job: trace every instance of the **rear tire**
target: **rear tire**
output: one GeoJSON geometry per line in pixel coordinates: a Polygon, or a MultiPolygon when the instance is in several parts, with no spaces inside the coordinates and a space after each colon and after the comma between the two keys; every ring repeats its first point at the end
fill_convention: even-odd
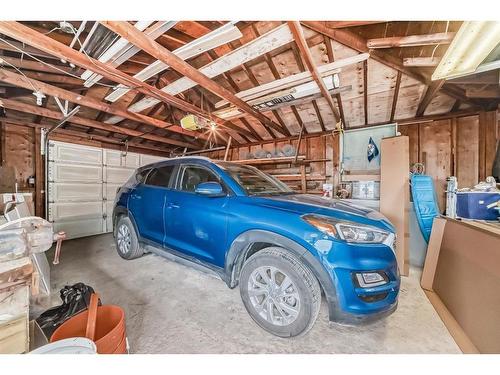
{"type": "Polygon", "coordinates": [[[130,219],[125,216],[119,218],[115,228],[115,243],[117,250],[118,254],[123,258],[129,260],[137,258],[144,254],[143,250],[140,246],[137,234],[133,225],[130,219]]]}
{"type": "Polygon", "coordinates": [[[318,316],[321,300],[321,291],[318,281],[309,269],[294,255],[285,249],[277,247],[269,247],[255,253],[244,263],[240,277],[240,294],[245,307],[252,318],[260,327],[273,334],[280,337],[292,337],[305,334],[312,328],[318,316]]]}

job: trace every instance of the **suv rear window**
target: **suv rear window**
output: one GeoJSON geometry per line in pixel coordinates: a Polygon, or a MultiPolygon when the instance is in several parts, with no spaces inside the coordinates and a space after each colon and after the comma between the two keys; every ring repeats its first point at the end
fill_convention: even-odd
{"type": "Polygon", "coordinates": [[[155,186],[165,187],[169,188],[169,183],[174,169],[174,165],[169,165],[161,167],[154,168],[151,172],[147,177],[145,184],[155,186]]]}

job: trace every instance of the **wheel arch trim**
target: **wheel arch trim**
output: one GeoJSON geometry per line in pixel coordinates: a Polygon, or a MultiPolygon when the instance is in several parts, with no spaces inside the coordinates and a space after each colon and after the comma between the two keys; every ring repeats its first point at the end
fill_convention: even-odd
{"type": "Polygon", "coordinates": [[[282,235],[273,232],[262,230],[250,230],[240,234],[232,243],[226,255],[224,270],[226,282],[231,289],[238,285],[240,271],[247,254],[253,243],[269,243],[283,248],[289,251],[295,255],[311,270],[323,289],[328,302],[330,321],[335,316],[338,310],[337,296],[334,284],[327,272],[318,259],[310,252],[300,244],[282,235]]]}

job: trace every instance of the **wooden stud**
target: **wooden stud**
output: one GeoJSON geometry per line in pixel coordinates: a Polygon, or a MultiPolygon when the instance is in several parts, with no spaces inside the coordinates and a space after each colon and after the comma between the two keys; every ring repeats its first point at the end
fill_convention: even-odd
{"type": "Polygon", "coordinates": [[[400,87],[402,75],[401,70],[397,72],[396,84],[395,86],[393,99],[391,111],[390,120],[391,123],[394,122],[394,119],[397,106],[397,102],[399,94],[400,87]]]}
{"type": "Polygon", "coordinates": [[[368,62],[366,59],[363,63],[363,72],[364,92],[364,107],[365,125],[368,124],[368,62]]]}

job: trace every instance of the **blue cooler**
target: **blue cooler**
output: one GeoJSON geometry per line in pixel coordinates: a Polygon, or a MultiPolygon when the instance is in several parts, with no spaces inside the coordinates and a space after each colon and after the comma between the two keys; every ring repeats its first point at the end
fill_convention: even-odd
{"type": "Polygon", "coordinates": [[[457,216],[466,219],[487,220],[496,221],[500,214],[500,210],[493,208],[488,209],[487,206],[500,200],[500,192],[483,192],[474,191],[470,192],[457,192],[457,216]]]}

